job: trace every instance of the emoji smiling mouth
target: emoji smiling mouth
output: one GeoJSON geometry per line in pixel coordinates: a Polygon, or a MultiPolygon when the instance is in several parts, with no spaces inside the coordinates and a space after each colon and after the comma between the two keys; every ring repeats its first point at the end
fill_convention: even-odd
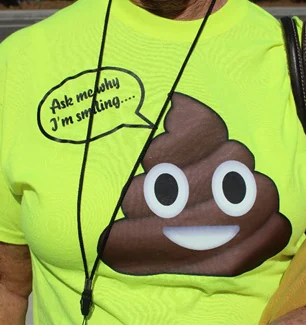
{"type": "Polygon", "coordinates": [[[200,251],[213,249],[223,245],[230,241],[237,235],[241,228],[237,225],[230,225],[226,226],[204,226],[176,227],[163,227],[163,233],[169,240],[178,245],[185,248],[192,250],[200,251]]]}

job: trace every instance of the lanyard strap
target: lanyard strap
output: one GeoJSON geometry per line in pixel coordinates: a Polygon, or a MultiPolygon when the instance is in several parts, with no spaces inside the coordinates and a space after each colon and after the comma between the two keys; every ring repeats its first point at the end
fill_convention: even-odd
{"type": "Polygon", "coordinates": [[[287,55],[288,64],[291,81],[292,90],[296,104],[297,114],[303,127],[305,134],[306,132],[306,86],[305,81],[306,73],[306,56],[306,40],[305,23],[303,29],[303,42],[301,49],[299,37],[295,20],[290,17],[282,17],[281,20],[283,31],[287,55]]]}
{"type": "Polygon", "coordinates": [[[77,218],[79,242],[84,266],[85,280],[84,290],[82,294],[80,303],[82,315],[84,316],[83,324],[86,324],[89,315],[92,309],[92,304],[93,280],[100,261],[100,257],[102,256],[107,243],[112,226],[116,219],[119,210],[130,185],[153,139],[176,89],[186,68],[191,56],[195,49],[206,24],[208,19],[212,12],[216,2],[216,0],[211,0],[209,8],[203,20],[186,56],[174,82],[167,96],[156,121],[134,166],[122,190],[108,225],[106,234],[105,235],[98,245],[98,252],[92,271],[89,276],[88,266],[84,244],[82,233],[81,220],[82,195],[88,155],[94,118],[94,111],[93,107],[97,97],[97,91],[101,73],[102,63],[106,40],[107,31],[108,27],[112,0],[109,0],[105,18],[104,28],[103,29],[101,47],[99,57],[93,98],[91,107],[83,158],[79,184],[77,206],[77,218]]]}

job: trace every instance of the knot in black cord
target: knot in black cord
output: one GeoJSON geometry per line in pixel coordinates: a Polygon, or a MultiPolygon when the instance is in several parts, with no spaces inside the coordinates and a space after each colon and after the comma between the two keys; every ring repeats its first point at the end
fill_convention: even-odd
{"type": "Polygon", "coordinates": [[[86,279],[85,282],[84,289],[81,298],[80,303],[81,307],[81,311],[82,315],[86,318],[89,314],[91,310],[92,306],[92,280],[90,279],[86,279]]]}

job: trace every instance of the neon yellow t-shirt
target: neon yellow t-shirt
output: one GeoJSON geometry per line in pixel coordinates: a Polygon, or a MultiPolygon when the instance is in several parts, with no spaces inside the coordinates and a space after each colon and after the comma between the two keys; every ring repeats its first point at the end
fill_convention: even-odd
{"type": "MultiPolygon", "coordinates": [[[[164,118],[128,191],[113,227],[94,282],[94,310],[88,324],[126,325],[257,324],[267,301],[277,287],[282,275],[301,243],[306,225],[306,139],[296,113],[291,91],[280,23],[255,5],[243,0],[230,0],[223,8],[211,16],[174,95],[164,118]]],[[[84,272],[77,232],[77,203],[78,187],[97,65],[107,1],[81,0],[46,20],[13,35],[0,45],[1,170],[0,195],[0,241],[30,245],[33,266],[34,320],[37,325],[82,324],[79,302],[84,283],[84,272]]],[[[122,189],[140,153],[185,57],[201,21],[174,21],[158,17],[135,6],[126,0],[114,0],[111,12],[95,109],[94,122],[84,184],[81,221],[86,252],[90,271],[96,257],[99,238],[106,229],[122,189]]]]}

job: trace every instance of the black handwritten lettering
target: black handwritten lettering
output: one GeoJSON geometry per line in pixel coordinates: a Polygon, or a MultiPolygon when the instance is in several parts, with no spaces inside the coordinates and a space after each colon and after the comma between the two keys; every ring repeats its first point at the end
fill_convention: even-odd
{"type": "Polygon", "coordinates": [[[114,97],[113,100],[112,104],[117,108],[115,109],[119,109],[120,107],[120,101],[119,97],[114,97]]]}
{"type": "Polygon", "coordinates": [[[92,69],[79,72],[73,75],[68,76],[50,89],[47,92],[42,98],[37,109],[37,122],[39,129],[45,137],[53,141],[64,143],[77,144],[82,144],[86,143],[86,121],[95,114],[95,126],[91,135],[90,140],[91,142],[114,133],[123,128],[153,128],[153,123],[141,113],[145,97],[145,88],[141,79],[132,71],[118,67],[108,66],[98,69],[92,69]],[[96,85],[94,82],[94,78],[99,70],[101,75],[96,85]],[[83,125],[78,124],[83,121],[83,125]]]}
{"type": "Polygon", "coordinates": [[[106,78],[104,78],[104,83],[101,84],[101,87],[103,84],[105,88],[104,89],[108,90],[114,88],[119,89],[120,87],[119,79],[117,78],[110,80],[109,80],[106,78]]]}
{"type": "Polygon", "coordinates": [[[100,103],[102,110],[105,110],[112,107],[113,105],[112,106],[112,102],[111,100],[107,100],[106,102],[105,100],[103,104],[103,102],[101,103],[100,101],[100,103]]]}
{"type": "Polygon", "coordinates": [[[99,102],[96,101],[95,106],[96,110],[98,110],[100,112],[108,109],[114,107],[118,109],[119,108],[121,103],[119,97],[118,98],[117,96],[112,99],[106,100],[108,101],[99,100],[99,102]]]}
{"type": "Polygon", "coordinates": [[[119,78],[115,78],[114,80],[113,78],[113,84],[116,89],[119,89],[120,87],[120,85],[119,78]]]}
{"type": "MultiPolygon", "coordinates": [[[[120,87],[120,82],[118,77],[115,78],[110,80],[106,78],[104,78],[103,82],[98,86],[97,91],[98,94],[103,93],[108,90],[114,89],[112,88],[119,89],[120,87]]],[[[91,97],[93,97],[94,93],[92,89],[88,89],[86,92],[86,90],[76,95],[76,98],[77,102],[81,102],[91,97]]]]}
{"type": "Polygon", "coordinates": [[[119,109],[121,104],[120,98],[117,96],[112,99],[111,99],[104,101],[103,100],[95,101],[94,107],[93,108],[93,112],[91,108],[86,109],[76,114],[77,121],[79,122],[89,117],[90,113],[96,114],[106,110],[110,108],[114,108],[119,109]]]}
{"type": "Polygon", "coordinates": [[[68,117],[62,118],[62,126],[64,127],[71,124],[74,124],[72,116],[70,116],[68,117]]]}
{"type": "Polygon", "coordinates": [[[52,118],[51,120],[50,118],[50,123],[51,123],[55,124],[52,126],[52,131],[55,131],[53,132],[57,131],[58,127],[58,124],[56,118],[52,118]]]}
{"type": "Polygon", "coordinates": [[[51,109],[53,114],[56,114],[56,109],[61,109],[61,106],[59,101],[57,100],[59,99],[53,99],[52,104],[53,105],[49,108],[51,109]]]}
{"type": "Polygon", "coordinates": [[[78,122],[82,121],[82,118],[81,113],[77,113],[76,115],[77,121],[78,122]]]}
{"type": "Polygon", "coordinates": [[[106,79],[108,78],[104,78],[104,80],[98,88],[98,93],[102,93],[106,91],[114,88],[119,89],[120,87],[119,77],[118,79],[117,77],[111,80],[106,79]]]}
{"type": "Polygon", "coordinates": [[[70,107],[68,106],[73,106],[73,100],[72,98],[65,95],[64,100],[60,101],[57,98],[53,99],[52,104],[53,105],[49,108],[51,109],[53,114],[56,114],[56,109],[60,110],[63,109],[70,107]]]}
{"type": "Polygon", "coordinates": [[[88,96],[86,91],[85,91],[81,93],[80,93],[77,95],[76,96],[77,102],[80,102],[84,100],[84,99],[88,99],[88,96]]]}
{"type": "Polygon", "coordinates": [[[73,106],[73,100],[70,96],[69,99],[67,95],[66,95],[65,96],[65,103],[66,107],[73,106]]]}
{"type": "MultiPolygon", "coordinates": [[[[91,109],[90,107],[89,109],[82,111],[81,114],[82,119],[88,118],[92,110],[91,109]]],[[[97,113],[95,109],[93,111],[94,115],[95,114],[97,113]]]]}

